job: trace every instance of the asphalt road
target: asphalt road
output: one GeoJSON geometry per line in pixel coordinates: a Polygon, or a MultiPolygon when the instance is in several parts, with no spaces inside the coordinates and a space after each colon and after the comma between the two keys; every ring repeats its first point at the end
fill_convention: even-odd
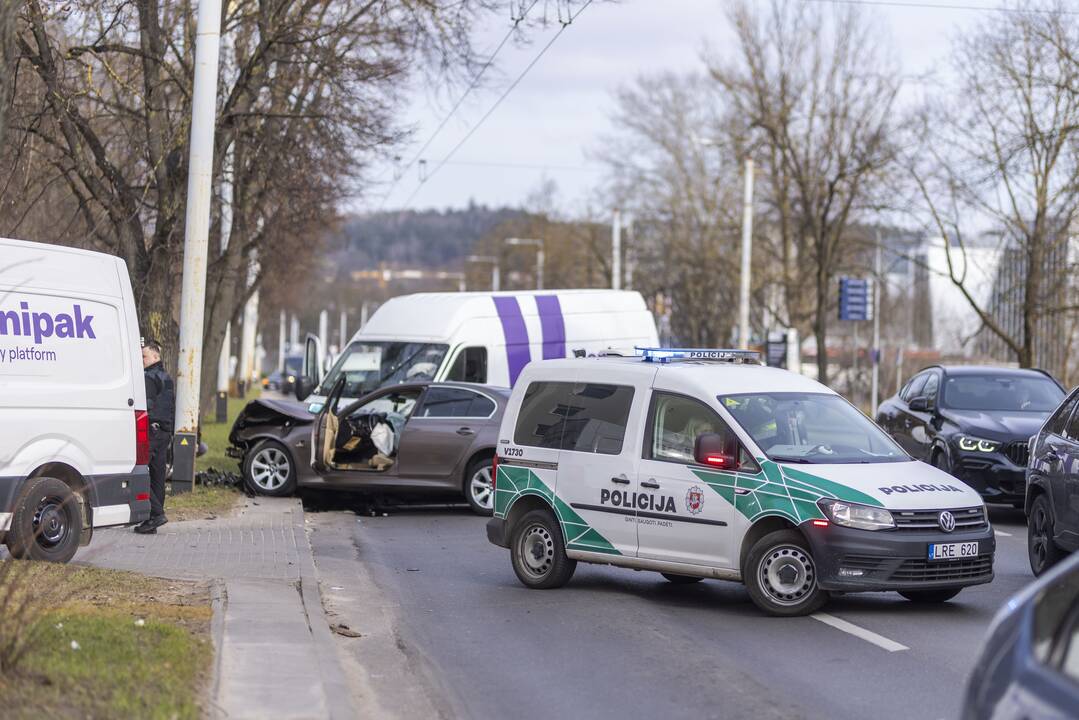
{"type": "Polygon", "coordinates": [[[741,585],[711,579],[691,586],[671,586],[659,574],[582,564],[567,587],[546,592],[522,588],[511,569],[508,551],[487,543],[483,520],[462,509],[404,509],[369,518],[330,503],[309,514],[317,565],[333,574],[322,583],[336,583],[327,608],[361,627],[377,616],[391,627],[392,645],[405,654],[400,671],[387,676],[369,667],[391,664],[374,651],[376,640],[342,639],[344,649],[370,676],[364,692],[380,695],[383,708],[394,706],[393,691],[406,688],[405,677],[422,677],[428,699],[395,712],[400,718],[432,712],[449,717],[501,718],[598,717],[641,718],[956,718],[964,686],[992,617],[1010,595],[1032,580],[1025,553],[1025,526],[1020,512],[1002,508],[990,510],[998,535],[995,582],[966,590],[946,605],[917,606],[892,593],[846,596],[832,601],[817,617],[778,619],[758,613],[741,585]]]}

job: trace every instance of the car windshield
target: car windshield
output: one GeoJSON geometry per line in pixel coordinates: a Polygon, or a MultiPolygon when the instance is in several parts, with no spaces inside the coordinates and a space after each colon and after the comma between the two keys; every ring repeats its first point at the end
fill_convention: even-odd
{"type": "Polygon", "coordinates": [[[349,345],[327,374],[319,389],[320,394],[327,395],[343,374],[346,380],[343,397],[354,398],[383,387],[400,383],[433,380],[447,353],[448,345],[441,344],[378,341],[374,342],[359,342],[349,345]]]}
{"type": "Polygon", "coordinates": [[[762,393],[719,396],[720,402],[772,461],[817,464],[899,462],[910,460],[909,456],[878,427],[848,402],[836,395],[820,393],[762,393]]]}
{"type": "Polygon", "coordinates": [[[1049,413],[1054,410],[1063,400],[1065,393],[1059,386],[1047,377],[981,374],[977,375],[959,375],[949,377],[944,384],[941,407],[959,410],[1049,413]]]}
{"type": "Polygon", "coordinates": [[[302,372],[302,356],[290,356],[285,358],[283,372],[288,375],[299,376],[302,372]]]}

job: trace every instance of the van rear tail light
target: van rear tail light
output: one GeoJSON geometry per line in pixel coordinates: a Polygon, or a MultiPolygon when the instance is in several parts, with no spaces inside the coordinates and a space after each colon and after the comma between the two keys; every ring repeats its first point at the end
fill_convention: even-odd
{"type": "Polygon", "coordinates": [[[136,465],[148,465],[150,460],[150,424],[148,412],[143,410],[135,410],[135,417],[136,447],[136,465]]]}

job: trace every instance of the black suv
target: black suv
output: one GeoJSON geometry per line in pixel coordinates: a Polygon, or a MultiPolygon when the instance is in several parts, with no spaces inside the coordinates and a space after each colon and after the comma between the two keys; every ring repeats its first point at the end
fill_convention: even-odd
{"type": "Polygon", "coordinates": [[[1025,507],[1028,520],[1028,553],[1031,567],[1035,575],[1040,575],[1069,552],[1079,549],[1079,387],[1055,411],[1030,443],[1031,449],[1025,507]]]}
{"type": "Polygon", "coordinates": [[[880,406],[876,420],[911,455],[950,473],[979,492],[987,502],[1009,503],[1021,508],[1024,504],[1029,441],[1065,396],[1064,390],[1050,375],[1040,370],[963,366],[935,366],[924,369],[912,377],[899,392],[880,406]]]}

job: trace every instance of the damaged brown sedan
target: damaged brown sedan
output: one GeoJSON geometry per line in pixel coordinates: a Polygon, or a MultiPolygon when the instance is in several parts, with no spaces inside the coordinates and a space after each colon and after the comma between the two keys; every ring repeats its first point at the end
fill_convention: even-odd
{"type": "Polygon", "coordinates": [[[445,497],[463,495],[475,512],[490,515],[493,504],[492,465],[500,422],[510,390],[466,383],[423,383],[402,384],[380,389],[346,405],[339,404],[344,385],[338,382],[321,408],[287,400],[260,399],[250,402],[237,419],[230,433],[229,455],[240,460],[245,487],[258,494],[279,496],[292,494],[298,487],[445,497]]]}

